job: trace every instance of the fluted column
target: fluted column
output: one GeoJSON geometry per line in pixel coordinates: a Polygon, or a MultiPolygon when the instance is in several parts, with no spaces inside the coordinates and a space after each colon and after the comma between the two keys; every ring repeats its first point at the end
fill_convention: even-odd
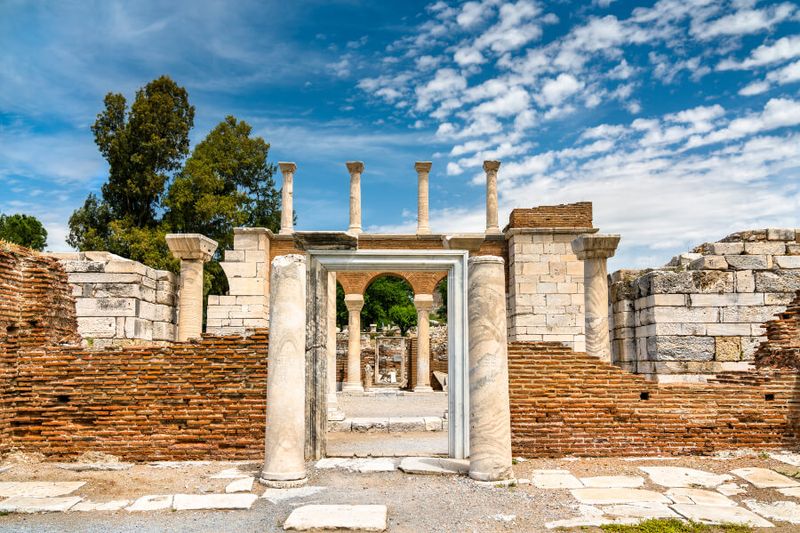
{"type": "Polygon", "coordinates": [[[469,258],[468,297],[469,338],[470,444],[470,478],[482,481],[499,481],[513,478],[511,450],[510,419],[510,408],[508,383],[507,325],[504,264],[503,258],[494,256],[478,256],[469,258]]]}
{"type": "Polygon", "coordinates": [[[430,384],[430,341],[429,314],[433,306],[433,296],[429,294],[420,294],[414,296],[414,304],[418,314],[417,321],[417,355],[416,380],[414,388],[414,392],[432,392],[433,390],[430,384]]]}
{"type": "Polygon", "coordinates": [[[416,162],[415,167],[418,174],[418,219],[417,234],[431,234],[429,223],[429,174],[432,167],[432,162],[416,162]]]}
{"type": "Polygon", "coordinates": [[[360,322],[360,313],[364,303],[364,299],[362,295],[358,294],[346,294],[345,301],[349,313],[348,330],[348,354],[346,378],[342,388],[342,392],[363,392],[363,386],[361,380],[361,345],[360,322]]]}
{"type": "Polygon", "coordinates": [[[497,180],[497,173],[500,166],[500,161],[484,161],[483,167],[486,174],[486,234],[500,234],[500,229],[498,223],[498,203],[497,180]]]}
{"type": "Polygon", "coordinates": [[[203,265],[210,260],[217,248],[217,242],[201,234],[167,234],[166,239],[168,247],[174,256],[181,260],[178,327],[177,341],[185,341],[191,338],[199,338],[202,334],[203,304],[203,265]]]}
{"type": "Polygon", "coordinates": [[[361,175],[364,170],[364,163],[357,161],[351,161],[346,163],[350,176],[350,223],[348,229],[348,233],[357,235],[362,232],[361,217],[361,175]]]}
{"type": "Polygon", "coordinates": [[[590,234],[581,236],[572,241],[572,248],[578,259],[584,261],[585,338],[587,355],[593,356],[607,362],[611,362],[611,350],[609,332],[608,301],[607,259],[613,256],[620,239],[619,235],[590,234]]]}
{"type": "Polygon", "coordinates": [[[297,168],[295,163],[291,162],[279,162],[279,167],[283,177],[282,192],[281,225],[279,234],[285,235],[293,233],[293,175],[297,168]]]}
{"type": "Polygon", "coordinates": [[[344,420],[344,414],[339,407],[337,395],[337,385],[336,376],[337,372],[336,311],[336,272],[328,272],[328,279],[327,306],[327,354],[328,352],[327,363],[328,373],[327,414],[328,420],[344,420]]]}

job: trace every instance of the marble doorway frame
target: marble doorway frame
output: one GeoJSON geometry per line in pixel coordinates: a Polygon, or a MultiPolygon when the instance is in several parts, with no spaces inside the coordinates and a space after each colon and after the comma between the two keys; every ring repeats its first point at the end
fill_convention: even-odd
{"type": "Polygon", "coordinates": [[[331,272],[350,271],[447,271],[448,291],[448,450],[450,458],[463,459],[469,458],[469,342],[467,302],[468,274],[468,250],[341,250],[309,249],[310,263],[314,263],[331,272]]]}

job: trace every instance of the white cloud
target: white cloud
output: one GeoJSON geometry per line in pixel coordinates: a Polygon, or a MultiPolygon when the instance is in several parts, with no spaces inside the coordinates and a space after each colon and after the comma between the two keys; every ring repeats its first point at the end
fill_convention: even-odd
{"type": "Polygon", "coordinates": [[[774,82],[782,85],[795,82],[800,81],[800,61],[797,61],[778,70],[768,73],[766,77],[768,81],[774,82]]]}
{"type": "Polygon", "coordinates": [[[782,4],[763,9],[743,9],[729,15],[724,16],[707,23],[692,28],[692,33],[699,38],[705,40],[720,36],[750,34],[770,29],[776,24],[789,18],[795,11],[795,6],[789,3],[782,4]]]}
{"type": "Polygon", "coordinates": [[[800,56],[800,35],[791,35],[793,36],[782,37],[772,44],[766,45],[762,45],[753,50],[748,58],[740,62],[731,59],[727,59],[719,63],[716,70],[743,70],[775,63],[780,62],[800,56]]]}
{"type": "Polygon", "coordinates": [[[800,124],[800,101],[782,98],[773,98],[768,101],[761,113],[756,113],[740,118],[731,121],[726,127],[703,136],[699,135],[689,139],[687,147],[694,147],[739,139],[746,136],[789,126],[795,126],[800,124]]]}
{"type": "Polygon", "coordinates": [[[456,18],[456,22],[463,28],[469,29],[474,27],[485,20],[491,12],[493,2],[488,1],[484,2],[470,1],[462,5],[461,11],[456,18]]]}
{"type": "Polygon", "coordinates": [[[744,87],[738,91],[738,94],[744,96],[749,96],[761,94],[769,90],[770,84],[764,81],[757,81],[749,84],[744,87]]]}
{"type": "Polygon", "coordinates": [[[486,60],[480,51],[473,48],[468,47],[466,48],[460,48],[454,53],[454,61],[463,67],[465,66],[481,64],[485,62],[486,60]]]}
{"type": "Polygon", "coordinates": [[[528,93],[524,89],[518,88],[514,88],[509,92],[490,101],[485,102],[474,108],[472,112],[477,113],[495,115],[501,117],[506,117],[520,113],[526,109],[530,99],[528,93]]]}
{"type": "Polygon", "coordinates": [[[425,85],[416,89],[417,101],[416,108],[420,110],[425,110],[430,108],[432,104],[445,98],[457,94],[465,89],[467,85],[466,79],[454,69],[446,68],[437,71],[435,77],[425,85]]]}
{"type": "Polygon", "coordinates": [[[546,80],[542,86],[540,98],[543,103],[548,105],[557,106],[567,98],[582,89],[584,84],[570,74],[563,73],[558,75],[555,79],[546,80]]]}

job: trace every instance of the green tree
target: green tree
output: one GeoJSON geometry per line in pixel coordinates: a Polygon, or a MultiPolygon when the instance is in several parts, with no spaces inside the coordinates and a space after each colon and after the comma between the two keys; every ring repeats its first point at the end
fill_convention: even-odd
{"type": "Polygon", "coordinates": [[[446,323],[447,321],[447,311],[448,293],[448,289],[447,278],[443,278],[437,285],[435,289],[439,295],[442,303],[442,305],[436,309],[435,314],[437,320],[446,323]]]}
{"type": "Polygon", "coordinates": [[[39,220],[33,216],[22,214],[15,214],[10,216],[0,215],[0,239],[36,250],[43,251],[46,245],[47,237],[47,231],[39,220]]]}
{"type": "Polygon", "coordinates": [[[400,328],[401,335],[405,336],[410,328],[417,324],[417,311],[413,304],[404,304],[400,305],[394,305],[388,309],[388,316],[393,324],[400,328]]]}
{"type": "Polygon", "coordinates": [[[361,314],[362,327],[366,329],[371,324],[376,324],[380,327],[389,324],[400,326],[389,316],[389,310],[394,306],[413,306],[413,290],[407,282],[400,278],[388,275],[379,277],[369,285],[364,294],[364,304],[361,314]]]}

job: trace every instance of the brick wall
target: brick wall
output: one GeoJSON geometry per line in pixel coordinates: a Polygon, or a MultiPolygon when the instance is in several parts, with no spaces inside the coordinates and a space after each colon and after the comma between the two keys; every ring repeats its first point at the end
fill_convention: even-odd
{"type": "Polygon", "coordinates": [[[765,323],[766,335],[767,339],[759,347],[755,355],[755,362],[758,367],[769,366],[796,369],[800,369],[800,291],[798,291],[794,299],[788,306],[784,312],[778,314],[776,318],[765,323]]]}
{"type": "Polygon", "coordinates": [[[552,206],[541,206],[530,208],[519,208],[511,211],[508,228],[558,228],[571,227],[592,228],[592,202],[579,202],[571,204],[563,204],[552,206]]]}
{"type": "Polygon", "coordinates": [[[730,373],[720,376],[717,382],[701,384],[657,384],[585,355],[572,352],[557,343],[511,343],[509,347],[509,362],[512,438],[513,453],[527,457],[577,455],[594,456],[711,454],[715,451],[738,448],[766,449],[797,445],[800,441],[798,433],[800,386],[795,372],[779,371],[759,371],[730,373]]]}

